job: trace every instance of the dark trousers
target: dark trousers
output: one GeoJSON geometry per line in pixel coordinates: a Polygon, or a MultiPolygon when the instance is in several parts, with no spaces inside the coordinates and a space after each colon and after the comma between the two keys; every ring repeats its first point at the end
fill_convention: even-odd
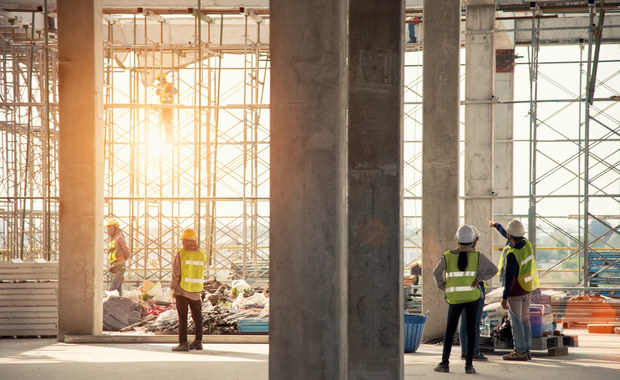
{"type": "Polygon", "coordinates": [[[177,310],[179,319],[178,328],[179,343],[187,343],[188,341],[187,337],[188,317],[188,306],[191,312],[192,318],[195,324],[195,340],[202,341],[203,329],[203,320],[201,308],[202,304],[201,300],[191,300],[182,296],[175,296],[177,310]]]}
{"type": "Polygon", "coordinates": [[[462,312],[465,309],[466,320],[467,344],[466,365],[472,365],[473,357],[475,349],[475,328],[476,316],[479,307],[480,299],[476,300],[476,301],[458,304],[449,304],[449,305],[443,349],[442,362],[448,364],[451,351],[453,338],[462,312]]]}

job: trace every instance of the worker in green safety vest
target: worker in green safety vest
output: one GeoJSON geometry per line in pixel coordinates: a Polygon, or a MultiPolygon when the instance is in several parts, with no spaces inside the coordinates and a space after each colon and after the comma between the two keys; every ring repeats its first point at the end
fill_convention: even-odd
{"type": "Polygon", "coordinates": [[[178,327],[179,345],[173,347],[172,350],[177,351],[202,350],[203,321],[202,310],[202,296],[204,285],[204,273],[207,256],[203,251],[199,250],[196,231],[192,229],[185,229],[181,236],[183,248],[178,249],[174,258],[171,285],[174,294],[179,320],[178,327]],[[188,344],[187,334],[188,318],[188,307],[190,309],[195,326],[195,340],[190,344],[188,344]]]}
{"type": "Polygon", "coordinates": [[[489,228],[495,228],[503,236],[510,241],[504,249],[505,256],[500,260],[500,277],[504,274],[504,289],[501,304],[504,309],[508,309],[513,337],[514,351],[503,356],[503,359],[524,361],[531,360],[531,345],[532,337],[529,311],[533,292],[539,287],[538,271],[532,246],[529,240],[524,237],[525,230],[523,224],[514,218],[506,226],[505,231],[501,224],[488,220],[489,228]]]}
{"type": "Polygon", "coordinates": [[[122,286],[126,263],[130,256],[130,252],[125,240],[118,219],[109,219],[106,225],[107,232],[109,237],[107,257],[109,266],[107,271],[113,275],[108,290],[111,291],[117,290],[120,296],[122,296],[122,286]]]}
{"type": "Polygon", "coordinates": [[[464,309],[466,317],[467,347],[465,369],[466,374],[472,374],[476,373],[472,363],[475,351],[476,333],[479,334],[479,329],[476,325],[481,295],[480,283],[493,277],[497,272],[497,267],[483,254],[477,251],[475,247],[479,237],[479,233],[475,227],[468,225],[463,225],[457,231],[455,237],[458,244],[456,248],[445,252],[440,258],[433,272],[437,287],[445,291],[445,298],[449,305],[444,341],[442,360],[434,370],[438,372],[449,372],[449,360],[453,339],[461,314],[464,309]]]}

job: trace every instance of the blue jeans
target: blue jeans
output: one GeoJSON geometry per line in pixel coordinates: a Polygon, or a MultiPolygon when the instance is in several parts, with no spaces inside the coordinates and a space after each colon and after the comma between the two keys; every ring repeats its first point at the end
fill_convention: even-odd
{"type": "Polygon", "coordinates": [[[519,353],[523,353],[530,351],[532,338],[530,320],[530,313],[531,293],[527,293],[526,295],[508,297],[509,310],[508,310],[510,318],[513,337],[513,342],[515,350],[519,353]]]}
{"type": "MultiPolygon", "coordinates": [[[[484,307],[485,295],[485,286],[480,286],[481,291],[481,295],[480,302],[477,313],[475,323],[474,355],[478,355],[480,352],[480,325],[482,313],[484,307]]],[[[467,319],[465,311],[461,312],[461,321],[459,333],[459,340],[461,348],[461,354],[467,354],[467,335],[466,331],[467,319]]]]}
{"type": "Polygon", "coordinates": [[[409,38],[411,40],[416,40],[415,31],[415,25],[414,23],[410,23],[408,24],[409,38]]]}

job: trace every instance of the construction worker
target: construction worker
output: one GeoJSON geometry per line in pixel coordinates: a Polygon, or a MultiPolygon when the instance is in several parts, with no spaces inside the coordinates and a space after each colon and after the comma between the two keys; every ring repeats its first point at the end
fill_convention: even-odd
{"type": "Polygon", "coordinates": [[[204,273],[207,256],[203,251],[199,250],[196,231],[192,229],[187,229],[182,232],[181,238],[183,247],[177,251],[173,261],[173,266],[171,288],[174,292],[179,321],[178,325],[179,345],[172,348],[173,351],[202,350],[203,321],[202,312],[202,304],[201,300],[204,283],[204,273]],[[188,307],[189,307],[195,326],[195,340],[188,345],[187,336],[188,317],[187,319],[188,307]]]}
{"type": "Polygon", "coordinates": [[[408,25],[409,38],[408,43],[412,44],[413,43],[417,43],[417,39],[415,33],[415,25],[421,23],[422,21],[422,17],[418,15],[414,15],[416,16],[410,17],[405,21],[408,25]]]}
{"type": "MultiPolygon", "coordinates": [[[[173,84],[168,82],[164,73],[157,73],[156,80],[158,81],[157,88],[156,92],[160,99],[160,103],[166,105],[172,104],[174,101],[174,97],[177,91],[173,84]]],[[[163,107],[161,111],[161,117],[167,139],[170,141],[172,140],[172,129],[173,109],[168,107],[163,107]]]]}
{"type": "Polygon", "coordinates": [[[108,243],[108,270],[112,275],[112,279],[109,287],[109,291],[117,290],[122,297],[122,285],[125,268],[126,263],[130,256],[130,253],[117,219],[110,219],[106,225],[108,235],[110,239],[108,243]]]}
{"type": "Polygon", "coordinates": [[[532,292],[539,287],[538,271],[531,243],[524,236],[525,231],[522,223],[516,219],[510,220],[505,229],[500,224],[488,219],[489,227],[497,229],[500,234],[509,240],[506,253],[505,260],[502,264],[502,270],[505,264],[504,277],[504,289],[501,304],[504,309],[508,309],[513,337],[514,351],[503,356],[503,360],[517,360],[522,361],[531,360],[531,343],[532,337],[529,312],[532,292]]]}
{"type": "Polygon", "coordinates": [[[481,296],[480,283],[493,277],[497,272],[497,267],[484,255],[474,249],[479,237],[478,231],[472,226],[463,225],[457,231],[455,235],[458,244],[456,248],[445,252],[440,258],[433,272],[437,287],[445,291],[445,298],[449,305],[444,341],[442,360],[433,370],[437,372],[449,372],[449,359],[451,351],[453,337],[462,312],[465,309],[466,316],[467,348],[465,368],[465,374],[475,374],[476,372],[473,366],[473,358],[475,350],[475,340],[476,328],[475,324],[481,296]]]}

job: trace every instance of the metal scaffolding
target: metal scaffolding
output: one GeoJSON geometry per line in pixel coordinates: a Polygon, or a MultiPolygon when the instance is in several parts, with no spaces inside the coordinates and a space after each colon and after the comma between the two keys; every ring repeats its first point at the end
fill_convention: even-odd
{"type": "MultiPolygon", "coordinates": [[[[2,57],[0,68],[0,147],[2,153],[0,160],[0,256],[3,261],[12,258],[28,261],[36,259],[57,260],[58,233],[57,138],[58,134],[57,105],[56,51],[54,46],[50,45],[46,34],[43,38],[33,27],[20,29],[10,28],[0,35],[0,53],[2,57]]],[[[31,16],[34,24],[34,12],[31,16]]]]}
{"type": "MultiPolygon", "coordinates": [[[[104,79],[105,164],[104,215],[119,219],[133,255],[126,277],[127,281],[169,280],[174,250],[184,227],[198,229],[201,248],[209,253],[211,275],[267,282],[269,243],[269,98],[265,86],[269,81],[269,48],[266,35],[266,19],[252,10],[212,13],[198,8],[182,14],[133,9],[123,13],[106,12],[104,79]],[[156,75],[165,74],[178,92],[174,103],[162,105],[156,93],[156,75]],[[164,110],[172,111],[173,129],[169,135],[161,118],[164,110]]],[[[611,286],[620,261],[620,103],[618,98],[620,57],[596,36],[603,26],[601,12],[590,6],[591,26],[584,29],[588,39],[574,40],[570,57],[559,58],[546,53],[558,45],[547,38],[536,9],[509,33],[531,36],[516,51],[515,83],[529,83],[527,95],[514,94],[515,119],[514,152],[528,152],[525,165],[514,168],[530,174],[525,187],[516,187],[513,196],[514,214],[529,225],[529,236],[536,244],[539,257],[554,255],[553,262],[541,260],[543,282],[556,286],[611,286]],[[570,68],[580,80],[574,87],[557,75],[558,67],[570,68]],[[563,271],[573,275],[568,282],[551,277],[563,271]]],[[[56,46],[45,12],[35,11],[19,24],[0,26],[1,67],[0,72],[0,260],[58,260],[58,201],[57,154],[58,140],[56,46]]],[[[422,45],[408,46],[405,56],[404,241],[406,264],[421,257],[422,45]]],[[[605,28],[620,28],[611,22],[605,28]]]]}
{"type": "MultiPolygon", "coordinates": [[[[528,228],[528,237],[536,247],[543,285],[554,288],[613,290],[620,285],[620,59],[617,39],[608,38],[603,42],[600,31],[619,30],[618,19],[603,24],[604,8],[592,5],[587,8],[590,23],[578,27],[568,21],[565,26],[544,27],[540,21],[546,17],[539,8],[532,9],[530,15],[510,16],[520,22],[512,29],[496,30],[514,34],[517,42],[514,80],[516,91],[512,100],[497,99],[496,104],[511,104],[514,108],[514,138],[508,142],[514,145],[514,193],[506,197],[513,202],[513,214],[494,216],[521,219],[528,228]],[[569,36],[565,42],[555,39],[555,33],[569,36]]],[[[421,258],[421,199],[422,61],[422,52],[414,45],[408,47],[405,57],[405,160],[404,165],[405,267],[421,258]]]]}
{"type": "Polygon", "coordinates": [[[133,253],[127,281],[156,280],[170,280],[171,264],[183,228],[194,228],[198,231],[201,248],[210,255],[210,274],[222,278],[242,278],[254,282],[267,280],[268,246],[268,192],[269,132],[267,123],[268,109],[263,89],[269,66],[269,56],[260,39],[261,18],[248,14],[243,17],[243,45],[228,46],[222,42],[228,22],[239,21],[239,16],[200,17],[201,12],[195,12],[193,20],[197,40],[189,45],[170,44],[164,40],[165,15],[150,21],[149,15],[133,16],[133,28],[144,26],[144,38],[129,46],[115,46],[112,34],[106,43],[105,158],[105,214],[119,219],[127,234],[129,247],[133,253]],[[155,92],[157,74],[166,75],[178,92],[178,97],[173,104],[160,104],[155,92]],[[172,135],[168,135],[163,117],[164,109],[171,109],[173,114],[172,135]],[[158,39],[146,30],[146,25],[159,21],[161,29],[158,39]],[[211,28],[219,29],[219,40],[212,43],[211,28]]]}
{"type": "MultiPolygon", "coordinates": [[[[133,254],[126,277],[127,282],[170,279],[171,263],[183,229],[194,228],[199,232],[200,247],[209,253],[211,276],[243,278],[249,281],[267,281],[269,208],[268,204],[269,152],[268,102],[264,89],[269,69],[268,45],[260,42],[265,19],[251,11],[234,15],[208,15],[199,8],[189,15],[156,15],[148,11],[130,14],[106,14],[104,78],[104,216],[118,218],[133,254]],[[178,92],[173,104],[161,104],[156,93],[157,74],[165,75],[178,92]],[[192,30],[190,43],[180,43],[173,39],[172,27],[192,30]],[[172,113],[172,133],[168,134],[163,118],[164,109],[172,113]],[[226,34],[234,35],[239,29],[243,33],[233,41],[226,41],[226,34]],[[225,28],[237,28],[228,34],[225,28]]],[[[58,260],[57,102],[55,41],[34,34],[35,15],[32,23],[13,28],[2,35],[1,121],[2,153],[0,164],[0,247],[3,261],[18,258],[28,261],[35,259],[58,260]],[[34,31],[31,36],[22,30],[34,31]]]]}

